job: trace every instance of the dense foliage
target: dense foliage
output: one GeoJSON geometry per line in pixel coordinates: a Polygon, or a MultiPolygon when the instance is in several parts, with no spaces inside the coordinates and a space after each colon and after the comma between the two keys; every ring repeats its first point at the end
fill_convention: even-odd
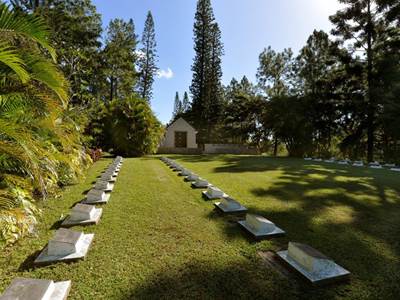
{"type": "Polygon", "coordinates": [[[136,48],[138,43],[133,20],[126,22],[120,19],[110,20],[104,46],[101,42],[101,18],[91,0],[54,0],[46,1],[12,0],[12,6],[0,4],[0,231],[0,245],[11,243],[32,230],[40,211],[37,207],[38,200],[56,196],[63,186],[75,183],[92,159],[98,159],[102,152],[100,148],[125,155],[141,155],[154,152],[163,129],[147,104],[151,97],[152,77],[156,69],[155,56],[154,23],[149,12],[143,39],[143,47],[149,50],[142,55],[138,55],[136,48]],[[137,87],[138,68],[146,77],[145,101],[137,95],[141,90],[137,87]],[[148,65],[147,74],[143,68],[148,65]]]}
{"type": "Polygon", "coordinates": [[[210,0],[198,0],[194,26],[194,44],[195,58],[192,66],[193,76],[190,88],[192,95],[192,101],[191,110],[187,112],[188,118],[192,120],[199,132],[197,137],[199,142],[204,142],[212,139],[213,125],[219,122],[222,111],[222,86],[221,81],[222,75],[221,62],[221,58],[223,54],[223,46],[221,40],[221,33],[218,24],[215,20],[210,0]]]}
{"type": "Polygon", "coordinates": [[[60,186],[74,182],[91,159],[81,145],[80,127],[74,120],[74,112],[68,108],[68,83],[55,64],[56,53],[49,43],[49,31],[42,18],[10,10],[5,4],[0,4],[0,148],[0,244],[13,242],[23,235],[32,230],[36,221],[35,217],[39,211],[34,204],[35,200],[56,194],[60,186]]]}
{"type": "Polygon", "coordinates": [[[116,99],[104,105],[98,115],[97,121],[93,123],[92,131],[94,136],[99,133],[97,140],[100,145],[116,154],[126,156],[140,156],[146,154],[155,153],[158,147],[163,130],[161,124],[154,115],[147,101],[142,98],[132,96],[123,100],[116,99]]]}
{"type": "Polygon", "coordinates": [[[189,109],[182,109],[183,103],[175,102],[174,118],[178,112],[191,121],[199,131],[198,142],[246,143],[258,147],[260,151],[271,151],[276,155],[281,144],[285,146],[288,154],[293,156],[314,155],[323,157],[340,156],[371,161],[376,159],[400,163],[399,117],[400,111],[400,59],[400,47],[399,6],[396,0],[340,0],[344,7],[330,18],[334,27],[332,31],[333,38],[323,31],[313,31],[306,44],[297,55],[289,48],[278,52],[267,46],[260,55],[256,84],[249,82],[245,76],[240,83],[234,78],[223,90],[218,87],[221,78],[220,59],[223,53],[219,30],[209,0],[198,0],[194,26],[195,57],[193,67],[193,78],[191,87],[192,101],[189,109]]]}
{"type": "Polygon", "coordinates": [[[138,88],[138,92],[140,96],[150,102],[152,95],[152,86],[154,82],[154,78],[156,73],[158,69],[156,64],[157,60],[157,56],[155,32],[153,16],[149,10],[145,23],[145,25],[141,41],[143,46],[139,51],[138,64],[139,73],[138,88]]]}

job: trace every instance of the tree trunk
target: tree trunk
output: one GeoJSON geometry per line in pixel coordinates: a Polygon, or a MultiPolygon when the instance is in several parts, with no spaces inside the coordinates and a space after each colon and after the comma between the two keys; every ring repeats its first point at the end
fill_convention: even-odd
{"type": "Polygon", "coordinates": [[[276,158],[278,151],[278,139],[275,135],[274,138],[274,152],[273,154],[276,158]]]}
{"type": "Polygon", "coordinates": [[[113,99],[114,85],[114,81],[113,76],[111,76],[110,81],[110,103],[113,99]]]}
{"type": "Polygon", "coordinates": [[[374,102],[371,91],[372,87],[372,67],[373,63],[372,42],[372,33],[373,29],[371,11],[371,1],[368,1],[368,14],[367,37],[367,88],[367,135],[368,139],[367,144],[367,158],[368,162],[373,161],[374,157],[374,121],[375,107],[374,102]]]}

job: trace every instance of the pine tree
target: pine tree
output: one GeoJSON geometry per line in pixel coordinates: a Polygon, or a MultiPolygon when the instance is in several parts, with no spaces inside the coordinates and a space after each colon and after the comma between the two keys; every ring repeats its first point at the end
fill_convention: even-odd
{"type": "Polygon", "coordinates": [[[185,90],[184,95],[182,102],[182,109],[185,114],[190,108],[190,102],[189,97],[187,91],[186,92],[185,90]]]}
{"type": "Polygon", "coordinates": [[[219,113],[218,109],[222,96],[221,78],[222,74],[221,65],[221,57],[223,54],[223,47],[221,41],[221,33],[214,17],[211,5],[210,0],[198,0],[194,26],[194,43],[195,57],[192,67],[193,75],[192,82],[190,89],[192,96],[192,100],[191,113],[194,119],[196,126],[206,132],[199,132],[199,140],[203,140],[210,137],[211,126],[213,126],[219,113]]]}
{"type": "Polygon", "coordinates": [[[136,56],[135,55],[136,44],[137,44],[134,24],[131,18],[127,23],[121,19],[114,19],[110,21],[107,33],[106,42],[106,46],[104,50],[104,55],[106,66],[107,79],[109,86],[109,99],[111,102],[114,98],[121,97],[127,97],[131,95],[134,90],[136,76],[135,63],[136,56]]]}
{"type": "Polygon", "coordinates": [[[381,15],[378,11],[377,0],[340,0],[341,3],[347,6],[329,18],[336,27],[332,30],[332,34],[341,37],[340,42],[350,42],[350,49],[354,51],[363,51],[365,58],[365,101],[367,109],[366,118],[367,140],[367,157],[368,161],[372,161],[374,157],[375,124],[377,119],[377,95],[374,95],[373,91],[375,83],[374,80],[374,73],[375,61],[377,54],[375,51],[376,47],[380,42],[379,35],[379,27],[382,25],[380,21],[381,15]]]}
{"type": "Polygon", "coordinates": [[[192,108],[199,118],[198,123],[204,123],[200,120],[205,116],[203,115],[204,109],[204,103],[203,103],[205,95],[205,83],[207,67],[209,65],[211,49],[210,38],[211,27],[215,19],[213,13],[210,0],[199,0],[197,4],[197,10],[195,15],[194,32],[194,44],[195,58],[192,67],[193,75],[192,82],[190,89],[192,96],[192,108]]]}
{"type": "Polygon", "coordinates": [[[182,102],[180,100],[179,94],[180,93],[176,92],[174,103],[174,108],[172,118],[174,120],[180,116],[183,112],[182,102]]]}
{"type": "Polygon", "coordinates": [[[138,91],[142,98],[147,100],[149,102],[151,101],[152,93],[152,86],[154,81],[154,77],[158,69],[156,64],[157,62],[157,57],[156,44],[154,22],[151,12],[149,10],[146,20],[141,42],[143,46],[140,50],[140,53],[138,61],[138,67],[140,74],[138,82],[138,91]]]}
{"type": "MultiPolygon", "coordinates": [[[[211,31],[210,40],[211,46],[210,63],[207,67],[206,72],[206,86],[204,102],[205,104],[205,118],[209,126],[211,126],[217,122],[218,122],[221,112],[222,108],[222,88],[221,79],[222,77],[221,58],[223,54],[223,46],[221,42],[221,33],[218,24],[214,23],[211,27],[211,31]]],[[[207,133],[210,134],[211,127],[209,128],[207,133]]]]}

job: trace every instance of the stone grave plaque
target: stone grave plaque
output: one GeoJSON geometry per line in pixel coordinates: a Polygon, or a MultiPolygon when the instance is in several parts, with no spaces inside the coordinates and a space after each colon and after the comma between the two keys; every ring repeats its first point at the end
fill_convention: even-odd
{"type": "Polygon", "coordinates": [[[196,174],[192,173],[186,177],[185,180],[188,181],[196,181],[198,178],[199,180],[199,176],[196,174]]]}
{"type": "Polygon", "coordinates": [[[105,174],[115,176],[117,175],[116,171],[113,169],[108,169],[102,174],[105,174]]]}
{"type": "Polygon", "coordinates": [[[379,162],[375,162],[377,161],[369,163],[369,167],[375,169],[382,169],[382,167],[379,162]]]}
{"type": "Polygon", "coordinates": [[[13,279],[10,285],[0,297],[1,300],[46,300],[51,300],[51,296],[54,292],[55,286],[54,282],[50,280],[35,279],[21,278],[13,279]]]}
{"type": "Polygon", "coordinates": [[[274,231],[276,227],[274,223],[261,216],[251,214],[247,214],[246,217],[246,222],[254,231],[259,232],[270,232],[274,231]]]}
{"type": "Polygon", "coordinates": [[[249,232],[254,238],[259,239],[283,235],[286,233],[272,222],[265,218],[261,216],[252,214],[247,214],[246,219],[238,222],[241,226],[249,232]]]}
{"type": "Polygon", "coordinates": [[[324,162],[329,163],[334,163],[335,162],[335,158],[333,156],[332,158],[324,160],[324,162]]]}
{"type": "Polygon", "coordinates": [[[112,182],[116,181],[115,180],[115,177],[111,174],[109,174],[103,173],[100,178],[101,178],[101,180],[112,182]]]}
{"type": "Polygon", "coordinates": [[[24,278],[15,278],[4,292],[0,297],[0,300],[66,300],[68,296],[71,286],[71,281],[54,282],[51,280],[36,279],[24,278]]]}
{"type": "Polygon", "coordinates": [[[179,165],[177,165],[172,169],[175,171],[181,171],[185,169],[181,166],[179,165]]]}
{"type": "Polygon", "coordinates": [[[350,274],[350,272],[338,265],[329,258],[313,248],[307,245],[299,243],[289,242],[288,250],[278,252],[277,255],[297,271],[314,284],[319,284],[335,280],[347,278],[350,274]]]}
{"type": "Polygon", "coordinates": [[[309,272],[321,272],[325,268],[326,262],[329,258],[313,248],[305,244],[289,242],[288,251],[288,255],[309,272]]]}
{"type": "Polygon", "coordinates": [[[99,190],[108,191],[112,190],[113,184],[107,181],[106,181],[99,179],[96,183],[94,187],[95,189],[99,190]]]}
{"type": "Polygon", "coordinates": [[[209,184],[207,180],[200,178],[199,178],[194,182],[193,181],[192,186],[196,188],[205,188],[209,186],[209,184]]]}
{"type": "Polygon", "coordinates": [[[220,202],[218,202],[214,203],[214,206],[221,211],[221,212],[226,214],[231,213],[244,213],[248,210],[237,201],[232,198],[228,197],[224,197],[226,198],[222,198],[220,202]]]}
{"type": "Polygon", "coordinates": [[[207,191],[203,191],[203,196],[204,196],[209,199],[217,199],[225,197],[227,197],[227,196],[223,191],[218,188],[214,186],[209,185],[207,188],[207,191]]]}
{"type": "Polygon", "coordinates": [[[71,213],[70,218],[72,221],[80,221],[89,220],[94,218],[96,212],[96,208],[95,207],[91,205],[87,205],[78,203],[73,208],[71,213]]]}
{"type": "Polygon", "coordinates": [[[94,237],[94,234],[85,234],[81,232],[76,232],[65,228],[61,228],[56,232],[54,236],[47,245],[33,262],[34,265],[46,265],[54,263],[61,262],[75,261],[80,259],[84,259],[88,252],[94,237]]]}
{"type": "Polygon", "coordinates": [[[220,203],[221,203],[222,206],[228,210],[235,210],[240,208],[241,206],[241,204],[235,200],[231,198],[223,198],[220,203]]]}
{"type": "Polygon", "coordinates": [[[390,163],[386,163],[382,166],[388,168],[394,168],[397,166],[394,164],[390,163]]]}
{"type": "Polygon", "coordinates": [[[98,202],[105,201],[106,193],[102,190],[91,189],[87,194],[87,201],[90,202],[98,202]]]}
{"type": "Polygon", "coordinates": [[[67,255],[78,252],[78,250],[82,241],[83,236],[83,232],[78,232],[63,228],[59,228],[56,232],[52,239],[48,242],[47,254],[51,256],[67,255]]]}
{"type": "Polygon", "coordinates": [[[179,175],[182,176],[187,176],[191,174],[191,172],[189,170],[185,169],[183,169],[180,173],[179,175]]]}

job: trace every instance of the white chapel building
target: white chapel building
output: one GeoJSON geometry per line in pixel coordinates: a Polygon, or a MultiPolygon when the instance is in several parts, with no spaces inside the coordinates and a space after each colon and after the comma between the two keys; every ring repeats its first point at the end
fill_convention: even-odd
{"type": "Polygon", "coordinates": [[[195,153],[199,151],[196,141],[197,130],[181,117],[176,120],[172,123],[167,126],[165,134],[163,139],[160,144],[158,152],[161,153],[195,153]]]}

